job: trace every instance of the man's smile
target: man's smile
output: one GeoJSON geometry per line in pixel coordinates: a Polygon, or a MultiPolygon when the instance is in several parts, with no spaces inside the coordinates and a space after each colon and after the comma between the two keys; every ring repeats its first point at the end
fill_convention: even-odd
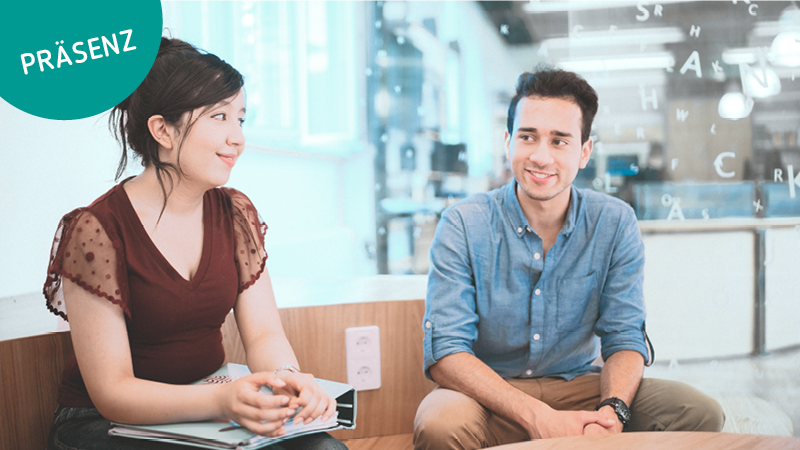
{"type": "Polygon", "coordinates": [[[549,180],[550,178],[555,176],[555,174],[551,173],[544,172],[532,170],[526,170],[527,174],[528,172],[536,182],[541,182],[549,180]]]}

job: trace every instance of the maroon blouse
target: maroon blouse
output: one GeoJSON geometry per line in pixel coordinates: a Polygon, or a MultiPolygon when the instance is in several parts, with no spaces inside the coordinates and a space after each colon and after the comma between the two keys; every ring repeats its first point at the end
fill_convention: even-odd
{"type": "MultiPolygon", "coordinates": [[[[125,180],[85,208],[76,209],[63,217],[56,232],[44,291],[48,309],[68,320],[63,299],[62,278],[70,279],[91,293],[119,305],[124,311],[129,339],[134,373],[138,378],[173,384],[184,384],[198,379],[218,369],[224,361],[221,326],[240,293],[258,280],[265,267],[264,235],[267,229],[249,199],[242,193],[230,188],[211,189],[204,194],[204,231],[202,257],[196,273],[191,281],[184,279],[161,254],[142,225],[122,185],[125,180]]],[[[74,355],[65,366],[58,402],[63,406],[92,406],[74,355]]]]}

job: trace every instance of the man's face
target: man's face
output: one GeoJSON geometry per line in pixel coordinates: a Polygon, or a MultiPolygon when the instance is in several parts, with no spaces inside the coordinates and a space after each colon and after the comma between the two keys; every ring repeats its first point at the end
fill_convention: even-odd
{"type": "Polygon", "coordinates": [[[590,157],[592,149],[591,138],[581,145],[582,114],[579,106],[574,102],[558,98],[524,97],[517,104],[513,130],[513,134],[505,133],[506,154],[519,187],[529,199],[540,201],[547,201],[560,196],[569,196],[569,187],[575,178],[579,169],[585,167],[590,157]]]}

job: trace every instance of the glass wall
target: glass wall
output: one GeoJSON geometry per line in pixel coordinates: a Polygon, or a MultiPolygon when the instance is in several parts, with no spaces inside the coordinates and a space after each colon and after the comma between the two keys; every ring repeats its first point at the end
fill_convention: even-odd
{"type": "Polygon", "coordinates": [[[588,168],[581,170],[575,184],[621,198],[632,205],[640,221],[719,221],[726,223],[800,217],[800,9],[792,2],[575,2],[537,1],[460,3],[376,2],[370,51],[373,75],[371,93],[376,107],[370,111],[371,139],[379,150],[376,171],[378,248],[385,244],[384,273],[427,273],[426,254],[439,212],[449,204],[472,193],[496,187],[510,180],[502,139],[508,105],[517,75],[544,63],[580,73],[600,94],[600,108],[591,133],[596,145],[588,168]]]}
{"type": "Polygon", "coordinates": [[[245,125],[248,142],[254,146],[301,150],[341,156],[358,149],[357,122],[360,118],[356,110],[357,96],[355,2],[251,2],[195,1],[191,2],[165,2],[164,22],[169,32],[232,63],[245,76],[247,95],[247,118],[245,125]]]}

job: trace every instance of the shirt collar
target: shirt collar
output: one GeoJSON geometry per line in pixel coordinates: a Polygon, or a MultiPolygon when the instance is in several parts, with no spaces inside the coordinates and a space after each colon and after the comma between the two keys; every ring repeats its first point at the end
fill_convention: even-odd
{"type": "Polygon", "coordinates": [[[508,184],[504,186],[505,191],[505,211],[509,223],[513,228],[516,235],[520,238],[524,235],[528,226],[527,220],[522,211],[516,196],[517,181],[513,178],[512,179],[508,184]]]}
{"type": "Polygon", "coordinates": [[[570,185],[571,194],[565,222],[561,232],[566,237],[568,237],[574,229],[577,221],[579,207],[581,203],[581,195],[578,189],[574,185],[570,185]]]}
{"type": "MultiPolygon", "coordinates": [[[[517,236],[521,238],[525,234],[528,223],[519,203],[516,193],[517,183],[513,177],[510,182],[504,186],[505,191],[505,210],[507,218],[517,236]]],[[[580,201],[580,194],[578,190],[574,185],[570,185],[571,194],[565,221],[561,233],[567,237],[571,234],[575,227],[577,220],[580,201]]]]}

